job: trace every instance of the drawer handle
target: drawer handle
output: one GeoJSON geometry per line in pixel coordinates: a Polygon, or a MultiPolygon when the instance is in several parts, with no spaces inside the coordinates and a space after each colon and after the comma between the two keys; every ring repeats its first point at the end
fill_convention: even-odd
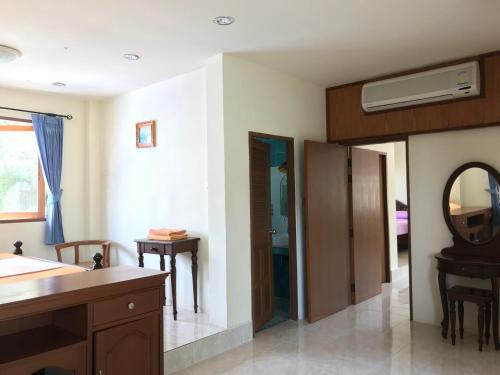
{"type": "Polygon", "coordinates": [[[133,310],[135,308],[135,304],[133,302],[129,302],[127,306],[129,310],[133,310]]]}

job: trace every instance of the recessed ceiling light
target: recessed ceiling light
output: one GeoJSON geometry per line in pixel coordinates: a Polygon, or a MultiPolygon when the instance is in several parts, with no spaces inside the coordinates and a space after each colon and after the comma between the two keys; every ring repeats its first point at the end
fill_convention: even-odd
{"type": "Polygon", "coordinates": [[[18,50],[14,48],[8,46],[0,45],[0,63],[5,63],[10,62],[20,57],[21,57],[22,53],[18,50]]]}
{"type": "Polygon", "coordinates": [[[53,86],[60,87],[66,87],[67,85],[65,83],[61,82],[56,82],[52,83],[53,86]]]}
{"type": "Polygon", "coordinates": [[[139,60],[140,58],[140,56],[136,54],[127,53],[123,55],[124,58],[128,60],[135,61],[139,60]]]}
{"type": "Polygon", "coordinates": [[[213,22],[218,25],[223,26],[227,26],[232,24],[235,22],[235,18],[231,16],[218,16],[213,19],[213,22]]]}

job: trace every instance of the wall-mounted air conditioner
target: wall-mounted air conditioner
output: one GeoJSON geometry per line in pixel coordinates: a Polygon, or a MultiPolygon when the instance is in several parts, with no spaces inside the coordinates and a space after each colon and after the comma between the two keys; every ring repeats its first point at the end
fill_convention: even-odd
{"type": "Polygon", "coordinates": [[[448,100],[465,97],[476,96],[480,94],[480,71],[478,61],[473,61],[457,65],[426,71],[399,77],[366,83],[362,89],[362,106],[365,112],[371,112],[426,103],[448,100]]]}

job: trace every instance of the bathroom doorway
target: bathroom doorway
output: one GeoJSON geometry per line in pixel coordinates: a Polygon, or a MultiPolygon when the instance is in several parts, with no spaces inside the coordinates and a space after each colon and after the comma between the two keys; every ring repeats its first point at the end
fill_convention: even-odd
{"type": "Polygon", "coordinates": [[[294,168],[294,144],[292,138],[250,132],[249,136],[250,164],[251,243],[252,281],[252,312],[254,333],[290,319],[297,320],[297,273],[295,227],[295,191],[294,168]]]}

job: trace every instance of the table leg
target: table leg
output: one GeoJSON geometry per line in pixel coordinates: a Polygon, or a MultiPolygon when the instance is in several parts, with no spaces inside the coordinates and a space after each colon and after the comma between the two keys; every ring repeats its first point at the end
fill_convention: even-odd
{"type": "Polygon", "coordinates": [[[481,304],[478,308],[478,344],[479,350],[481,353],[483,346],[484,326],[485,310],[485,306],[481,304]]]}
{"type": "Polygon", "coordinates": [[[165,261],[164,256],[162,253],[160,256],[160,269],[161,271],[165,271],[165,261]]]}
{"type": "Polygon", "coordinates": [[[493,304],[492,319],[493,323],[492,325],[494,344],[496,350],[500,350],[500,345],[498,333],[499,308],[499,283],[497,278],[493,278],[491,279],[493,298],[493,304]]]}
{"type": "Polygon", "coordinates": [[[451,335],[452,345],[455,345],[456,341],[456,312],[455,308],[456,304],[454,300],[450,300],[449,304],[450,308],[450,315],[451,331],[451,335]]]}
{"type": "Polygon", "coordinates": [[[487,303],[486,305],[485,318],[485,342],[488,346],[489,344],[490,333],[491,319],[491,303],[487,303]]]}
{"type": "Polygon", "coordinates": [[[173,309],[174,320],[177,320],[177,311],[176,290],[176,264],[175,253],[170,256],[171,274],[171,287],[172,291],[173,309]]]}
{"type": "Polygon", "coordinates": [[[197,277],[198,269],[197,254],[196,250],[192,252],[192,258],[191,256],[192,264],[192,276],[193,288],[194,306],[194,310],[196,314],[198,310],[197,299],[197,277]]]}
{"type": "Polygon", "coordinates": [[[447,338],[449,322],[449,314],[447,297],[446,290],[446,273],[442,271],[439,271],[438,279],[439,283],[439,287],[440,293],[443,312],[443,319],[441,323],[442,330],[441,334],[443,338],[447,338]]]}
{"type": "Polygon", "coordinates": [[[138,262],[139,262],[138,266],[143,268],[144,266],[143,258],[144,260],[143,254],[144,253],[140,252],[139,253],[138,262]]]}

